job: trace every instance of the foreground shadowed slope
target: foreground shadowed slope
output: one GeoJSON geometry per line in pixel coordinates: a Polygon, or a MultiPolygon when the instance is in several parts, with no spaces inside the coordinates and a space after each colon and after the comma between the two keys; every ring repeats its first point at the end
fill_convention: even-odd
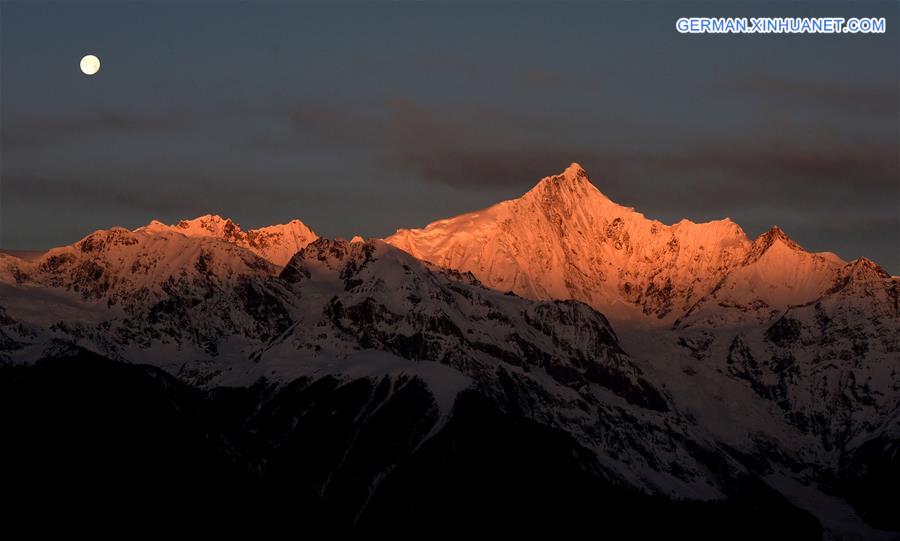
{"type": "Polygon", "coordinates": [[[275,524],[340,529],[350,527],[356,518],[359,527],[411,532],[440,522],[453,531],[488,526],[514,531],[537,526],[566,530],[589,526],[602,535],[682,535],[694,538],[754,538],[778,534],[797,539],[817,539],[821,532],[815,519],[793,507],[766,486],[750,477],[736,480],[733,497],[714,503],[677,503],[664,498],[645,495],[610,481],[588,451],[564,432],[500,411],[494,401],[473,390],[460,394],[451,419],[430,438],[425,438],[437,421],[437,407],[426,385],[417,379],[299,380],[279,388],[262,382],[250,388],[197,390],[154,368],[110,361],[75,349],[65,358],[48,359],[29,367],[0,367],[0,425],[5,441],[2,459],[6,491],[20,495],[20,503],[40,494],[44,506],[65,505],[70,510],[93,507],[128,513],[167,512],[155,520],[221,520],[226,512],[238,523],[264,520],[260,528],[275,524]],[[368,498],[364,489],[377,478],[380,487],[368,498]],[[78,499],[84,486],[91,486],[91,500],[78,499]]]}
{"type": "MultiPolygon", "coordinates": [[[[41,269],[3,290],[9,297],[43,303],[47,310],[25,310],[20,303],[7,304],[0,327],[9,362],[23,362],[49,355],[75,344],[125,360],[153,363],[196,385],[247,387],[262,378],[283,384],[301,378],[418,377],[438,398],[439,418],[446,421],[458,392],[474,386],[509,412],[567,432],[592,451],[614,477],[648,492],[694,498],[722,498],[728,483],[713,476],[697,449],[716,450],[716,443],[674,411],[664,391],[644,378],[642,370],[622,351],[605,317],[575,301],[536,302],[484,288],[470,275],[434,267],[382,242],[352,242],[318,239],[293,257],[278,276],[230,274],[227,258],[216,252],[202,260],[211,275],[177,274],[176,279],[161,270],[154,278],[166,285],[133,296],[117,295],[115,308],[107,296],[71,298],[81,278],[35,295],[32,283],[42,284],[46,277],[41,269]],[[52,314],[65,301],[65,308],[91,316],[57,322],[52,314]],[[127,318],[116,306],[129,306],[127,318]],[[207,296],[203,285],[217,288],[207,296]]],[[[113,285],[130,279],[130,266],[111,266],[119,257],[104,251],[79,252],[77,256],[102,269],[113,285]]],[[[745,466],[725,456],[730,469],[740,472],[745,466]]],[[[232,246],[210,245],[228,254],[232,246]]],[[[153,269],[168,269],[163,257],[153,269]]],[[[184,237],[172,238],[174,243],[194,242],[184,237]]]]}

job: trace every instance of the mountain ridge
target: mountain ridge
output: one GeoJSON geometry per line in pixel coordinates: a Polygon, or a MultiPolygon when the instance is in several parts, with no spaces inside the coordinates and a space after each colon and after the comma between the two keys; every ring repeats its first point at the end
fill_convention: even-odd
{"type": "Polygon", "coordinates": [[[183,234],[186,236],[218,238],[243,247],[279,266],[285,265],[291,256],[318,237],[311,229],[298,219],[294,219],[285,224],[275,224],[245,231],[229,218],[223,218],[217,214],[209,214],[188,220],[182,220],[174,225],[167,225],[156,220],[134,230],[154,233],[165,231],[171,231],[183,234]]]}
{"type": "MultiPolygon", "coordinates": [[[[412,418],[425,416],[435,423],[426,430],[415,424],[416,441],[426,445],[452,424],[458,397],[473,390],[502,415],[561,431],[591,453],[609,478],[640,491],[678,499],[718,500],[735,493],[734,481],[747,475],[815,514],[831,533],[891,538],[867,525],[866,509],[878,509],[879,524],[891,525],[867,466],[869,458],[900,441],[896,403],[900,405],[900,281],[864,257],[847,263],[830,253],[808,253],[776,226],[752,240],[729,218],[699,225],[685,219],[669,226],[614,203],[593,186],[584,170],[575,163],[561,174],[545,178],[520,198],[383,239],[334,240],[304,236],[298,222],[254,230],[282,235],[250,234],[228,219],[211,214],[170,226],[155,221],[142,228],[101,230],[29,261],[0,253],[0,365],[26,365],[80,349],[129,363],[149,363],[198,389],[277,388],[289,398],[295,388],[327,401],[360,386],[375,403],[418,382],[412,418]]],[[[371,475],[351,500],[365,501],[387,472],[365,470],[371,475]]],[[[896,463],[887,454],[878,464],[890,474],[896,463]]],[[[352,452],[352,442],[331,449],[335,453],[352,452]]],[[[381,429],[403,431],[407,425],[381,425],[381,429]]]]}
{"type": "Polygon", "coordinates": [[[419,257],[440,265],[471,271],[489,285],[534,298],[574,298],[583,301],[615,318],[632,319],[648,316],[671,322],[681,315],[726,274],[747,257],[753,244],[740,227],[729,218],[702,223],[684,219],[671,225],[649,219],[632,208],[616,204],[595,187],[582,167],[574,162],[563,173],[545,178],[520,198],[502,202],[482,210],[439,221],[417,230],[402,229],[385,240],[419,257]],[[484,242],[495,254],[468,248],[465,243],[484,242]],[[532,235],[533,230],[546,230],[545,234],[532,235]],[[548,257],[549,267],[540,260],[548,257]],[[528,252],[536,254],[529,261],[528,252]]]}

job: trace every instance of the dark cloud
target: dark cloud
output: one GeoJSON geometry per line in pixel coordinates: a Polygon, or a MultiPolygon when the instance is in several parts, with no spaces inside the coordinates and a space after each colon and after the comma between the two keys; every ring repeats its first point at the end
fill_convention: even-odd
{"type": "Polygon", "coordinates": [[[505,148],[430,148],[411,149],[391,158],[389,163],[415,173],[427,180],[438,182],[460,187],[489,188],[524,187],[538,179],[560,171],[570,163],[577,160],[580,155],[577,151],[531,147],[505,148]]]}
{"type": "Polygon", "coordinates": [[[537,144],[527,136],[553,129],[552,125],[535,116],[518,114],[498,108],[474,104],[455,104],[431,105],[407,98],[392,98],[362,111],[326,103],[306,102],[291,108],[284,115],[291,128],[291,139],[254,138],[249,144],[253,148],[282,152],[291,152],[314,145],[329,147],[342,144],[344,150],[370,151],[374,163],[381,168],[456,187],[493,189],[516,186],[524,187],[542,177],[553,173],[588,153],[574,149],[537,144]]]}
{"type": "Polygon", "coordinates": [[[778,77],[762,73],[734,78],[722,84],[725,89],[743,96],[751,96],[766,100],[778,102],[784,106],[795,107],[802,104],[814,106],[833,113],[859,113],[896,116],[900,110],[900,99],[898,95],[897,81],[893,79],[878,81],[862,81],[849,79],[837,81],[778,77]]]}
{"type": "Polygon", "coordinates": [[[357,118],[336,106],[321,102],[308,101],[288,109],[287,118],[293,130],[293,135],[302,142],[333,147],[335,145],[354,145],[365,144],[371,137],[371,130],[367,130],[365,119],[357,118]]]}
{"type": "Polygon", "coordinates": [[[136,183],[132,177],[131,182],[98,178],[80,178],[68,176],[51,178],[33,175],[3,174],[2,187],[4,196],[21,203],[38,203],[48,208],[63,206],[82,208],[87,211],[112,207],[150,212],[157,212],[162,209],[191,213],[202,211],[204,204],[199,198],[185,197],[186,193],[173,194],[167,191],[153,189],[143,177],[136,183]]]}
{"type": "Polygon", "coordinates": [[[829,141],[809,141],[802,144],[775,140],[748,143],[739,141],[699,143],[685,151],[647,158],[662,169],[690,174],[714,172],[723,178],[754,179],[759,185],[782,190],[794,187],[811,196],[814,190],[831,189],[844,189],[889,190],[900,183],[900,164],[897,159],[897,147],[890,141],[859,143],[845,143],[829,141]]]}
{"type": "Polygon", "coordinates": [[[187,128],[195,119],[194,115],[184,112],[166,112],[138,114],[107,110],[92,112],[58,114],[22,115],[4,118],[4,123],[0,136],[0,142],[5,150],[40,147],[100,136],[144,135],[148,134],[175,133],[187,128]]]}
{"type": "Polygon", "coordinates": [[[306,102],[283,113],[291,128],[291,139],[278,139],[269,150],[290,151],[311,144],[370,152],[378,168],[415,175],[424,180],[467,189],[527,188],[538,179],[556,172],[573,161],[582,163],[604,182],[601,188],[627,194],[627,187],[639,188],[644,182],[654,190],[632,194],[644,200],[664,193],[664,200],[688,184],[695,192],[690,204],[701,211],[726,206],[731,202],[751,202],[778,196],[790,198],[821,199],[851,192],[879,198],[900,186],[900,164],[897,159],[896,141],[889,137],[864,140],[821,134],[805,138],[775,130],[752,138],[740,133],[728,138],[700,139],[661,149],[622,138],[615,146],[594,144],[591,138],[571,134],[567,126],[531,114],[472,104],[446,103],[437,105],[406,98],[397,98],[369,106],[363,111],[322,102],[306,102]],[[534,134],[558,134],[554,143],[534,134]]]}

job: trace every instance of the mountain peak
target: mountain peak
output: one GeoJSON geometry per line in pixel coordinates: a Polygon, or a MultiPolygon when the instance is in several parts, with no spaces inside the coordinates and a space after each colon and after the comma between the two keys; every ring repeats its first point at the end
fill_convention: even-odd
{"type": "Polygon", "coordinates": [[[777,225],[773,226],[754,240],[750,253],[748,254],[747,261],[750,262],[757,260],[765,253],[775,245],[780,244],[793,251],[805,251],[802,247],[794,241],[777,225]]]}
{"type": "Polygon", "coordinates": [[[535,187],[548,183],[563,184],[575,184],[590,183],[587,172],[577,163],[573,162],[560,173],[542,178],[535,187]]]}
{"type": "Polygon", "coordinates": [[[590,184],[590,180],[586,171],[579,163],[573,162],[560,173],[549,177],[545,177],[541,182],[550,180],[559,183],[563,182],[571,184],[580,184],[585,183],[590,184]]]}
{"type": "Polygon", "coordinates": [[[855,279],[888,279],[892,276],[875,262],[865,257],[860,257],[848,264],[849,275],[855,279]]]}
{"type": "Polygon", "coordinates": [[[176,226],[180,228],[186,229],[198,226],[206,229],[210,229],[220,224],[235,224],[230,218],[224,218],[217,214],[207,214],[188,220],[181,220],[176,226]]]}
{"type": "Polygon", "coordinates": [[[860,257],[850,262],[845,264],[840,270],[832,286],[827,293],[835,293],[841,291],[846,291],[854,295],[853,291],[868,291],[863,293],[863,297],[870,297],[871,293],[869,289],[873,283],[881,283],[892,280],[892,276],[879,265],[866,257],[860,257]]]}
{"type": "Polygon", "coordinates": [[[147,225],[138,228],[134,231],[142,231],[150,233],[154,233],[164,231],[176,231],[188,236],[208,236],[221,237],[228,233],[233,234],[240,231],[240,226],[232,221],[230,218],[224,218],[217,214],[207,214],[191,219],[180,220],[172,226],[155,219],[150,221],[147,225]]]}
{"type": "Polygon", "coordinates": [[[700,225],[686,220],[672,227],[647,218],[632,208],[617,204],[598,190],[578,163],[573,163],[560,173],[542,179],[522,197],[502,202],[485,209],[432,223],[423,229],[399,231],[386,241],[416,257],[443,267],[472,272],[474,276],[490,287],[536,299],[576,299],[615,317],[625,319],[647,315],[660,318],[690,306],[704,287],[710,287],[745,257],[750,244],[743,231],[729,220],[700,225]]]}
{"type": "Polygon", "coordinates": [[[563,175],[567,178],[587,178],[587,174],[583,167],[576,162],[572,162],[563,172],[563,175]]]}
{"type": "Polygon", "coordinates": [[[148,225],[136,230],[151,233],[157,233],[165,231],[173,231],[189,237],[214,237],[245,248],[277,265],[284,266],[291,256],[318,236],[300,220],[295,219],[285,224],[278,224],[245,231],[241,229],[240,225],[228,218],[224,218],[217,214],[207,214],[193,219],[179,221],[177,224],[170,226],[156,220],[151,221],[148,225]]]}
{"type": "Polygon", "coordinates": [[[199,224],[220,223],[228,221],[232,221],[228,218],[224,218],[217,214],[205,214],[191,219],[187,219],[179,221],[177,225],[181,226],[181,224],[192,224],[196,223],[199,224]]]}
{"type": "Polygon", "coordinates": [[[597,189],[590,180],[586,171],[577,163],[573,162],[561,173],[543,178],[528,192],[521,198],[527,200],[537,198],[545,205],[555,206],[559,204],[568,207],[577,207],[584,204],[588,201],[595,200],[603,203],[616,205],[597,189]]]}

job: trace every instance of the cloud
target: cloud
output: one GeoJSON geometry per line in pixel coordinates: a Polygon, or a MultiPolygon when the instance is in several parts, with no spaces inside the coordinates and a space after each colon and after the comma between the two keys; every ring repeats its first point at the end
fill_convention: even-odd
{"type": "Polygon", "coordinates": [[[701,139],[662,146],[652,144],[654,133],[646,136],[648,142],[609,137],[613,144],[599,144],[596,137],[537,112],[514,111],[472,103],[450,103],[430,104],[407,98],[394,98],[355,109],[325,102],[303,102],[282,113],[290,128],[290,140],[278,139],[270,150],[291,151],[311,145],[370,154],[372,167],[464,189],[486,189],[529,188],[537,179],[556,173],[574,160],[584,164],[603,184],[600,189],[621,193],[631,190],[639,200],[650,200],[662,194],[665,201],[687,185],[694,191],[690,204],[706,209],[733,203],[749,204],[774,197],[820,199],[862,190],[876,197],[900,183],[896,153],[897,141],[888,136],[863,140],[846,135],[783,133],[775,128],[751,137],[740,132],[729,138],[701,139]]]}
{"type": "Polygon", "coordinates": [[[0,145],[6,150],[38,147],[64,143],[91,137],[168,133],[176,133],[186,128],[193,119],[192,114],[171,112],[139,114],[103,110],[98,112],[88,112],[57,114],[19,115],[4,119],[3,129],[0,133],[0,145]]]}
{"type": "Polygon", "coordinates": [[[5,199],[20,202],[37,202],[46,207],[65,206],[76,206],[86,210],[90,209],[123,208],[157,213],[160,209],[191,212],[202,210],[203,204],[197,199],[180,194],[175,195],[162,190],[156,190],[146,182],[130,182],[126,183],[98,178],[51,178],[35,175],[3,174],[2,187],[5,199]]]}
{"type": "Polygon", "coordinates": [[[803,104],[815,106],[836,113],[861,113],[879,115],[892,115],[895,119],[900,109],[900,100],[896,79],[877,81],[855,81],[851,80],[833,81],[778,77],[760,73],[732,79],[724,83],[723,88],[741,95],[749,95],[793,107],[803,104]]]}
{"type": "Polygon", "coordinates": [[[738,141],[705,144],[699,143],[684,151],[648,158],[659,167],[688,173],[715,172],[726,178],[755,179],[758,183],[775,188],[785,186],[784,180],[791,180],[797,185],[813,188],[861,188],[886,189],[894,186],[900,177],[895,144],[889,141],[851,143],[834,141],[789,142],[773,139],[749,144],[738,141]]]}
{"type": "Polygon", "coordinates": [[[490,148],[412,149],[392,157],[390,163],[416,173],[424,179],[459,187],[489,188],[522,187],[543,177],[559,172],[576,159],[580,153],[566,150],[522,147],[498,148],[490,148]]]}
{"type": "Polygon", "coordinates": [[[574,147],[540,145],[532,135],[554,130],[553,126],[539,117],[471,103],[431,105],[412,99],[399,97],[381,101],[362,109],[344,108],[325,102],[304,102],[288,109],[284,116],[290,128],[290,140],[254,137],[247,144],[252,148],[276,152],[292,152],[313,146],[333,149],[337,144],[345,151],[367,152],[376,167],[398,174],[413,175],[423,180],[464,188],[502,188],[514,186],[524,187],[549,174],[557,172],[586,153],[574,147]]]}

